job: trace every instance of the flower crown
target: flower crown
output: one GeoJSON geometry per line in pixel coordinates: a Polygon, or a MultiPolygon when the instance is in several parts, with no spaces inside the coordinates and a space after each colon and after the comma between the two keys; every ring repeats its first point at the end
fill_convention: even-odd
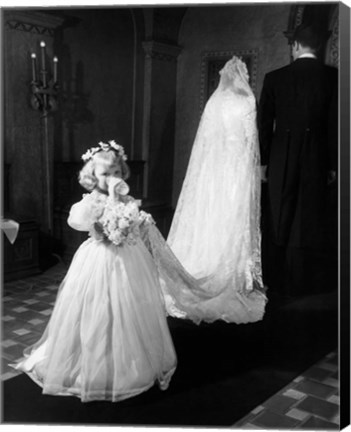
{"type": "Polygon", "coordinates": [[[106,152],[111,150],[115,150],[120,157],[125,161],[127,160],[127,157],[124,150],[123,146],[122,146],[118,144],[113,140],[111,140],[106,143],[104,142],[100,142],[98,143],[99,147],[93,147],[87,150],[81,157],[84,162],[86,162],[92,159],[95,154],[99,152],[104,151],[106,152]]]}

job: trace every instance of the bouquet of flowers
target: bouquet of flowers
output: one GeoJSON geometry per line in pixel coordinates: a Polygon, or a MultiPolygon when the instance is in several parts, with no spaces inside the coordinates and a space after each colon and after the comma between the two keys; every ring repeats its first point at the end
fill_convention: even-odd
{"type": "Polygon", "coordinates": [[[120,202],[111,202],[107,204],[103,214],[99,221],[101,225],[104,236],[113,243],[119,247],[125,243],[130,244],[135,244],[137,238],[140,234],[139,230],[139,226],[141,222],[140,215],[137,203],[134,201],[130,201],[126,203],[120,202]]]}

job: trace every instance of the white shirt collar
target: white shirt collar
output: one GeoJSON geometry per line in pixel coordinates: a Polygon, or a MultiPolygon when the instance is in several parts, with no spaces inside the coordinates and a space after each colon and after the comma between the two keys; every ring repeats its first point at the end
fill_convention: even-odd
{"type": "Polygon", "coordinates": [[[312,58],[316,59],[317,58],[315,54],[311,53],[303,53],[305,54],[301,54],[298,58],[298,59],[303,58],[312,58]]]}

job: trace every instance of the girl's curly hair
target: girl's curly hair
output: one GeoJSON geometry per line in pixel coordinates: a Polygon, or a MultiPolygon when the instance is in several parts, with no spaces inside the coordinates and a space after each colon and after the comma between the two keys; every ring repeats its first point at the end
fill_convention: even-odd
{"type": "Polygon", "coordinates": [[[89,191],[91,191],[96,187],[97,181],[95,174],[95,167],[97,162],[101,163],[105,163],[107,165],[120,165],[122,172],[122,179],[125,180],[130,177],[130,169],[124,159],[114,151],[110,150],[111,151],[99,151],[87,162],[85,164],[79,173],[78,181],[83,187],[89,191]]]}

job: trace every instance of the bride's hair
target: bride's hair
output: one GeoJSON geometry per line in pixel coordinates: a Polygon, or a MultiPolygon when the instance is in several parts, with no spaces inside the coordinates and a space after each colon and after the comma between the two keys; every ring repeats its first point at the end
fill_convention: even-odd
{"type": "Polygon", "coordinates": [[[78,181],[83,187],[89,191],[91,191],[96,187],[97,181],[95,174],[95,168],[97,163],[101,163],[105,164],[109,166],[114,165],[118,165],[121,167],[122,175],[122,179],[125,180],[130,176],[130,169],[123,157],[112,150],[107,151],[100,151],[94,154],[85,164],[79,173],[78,181]]]}

